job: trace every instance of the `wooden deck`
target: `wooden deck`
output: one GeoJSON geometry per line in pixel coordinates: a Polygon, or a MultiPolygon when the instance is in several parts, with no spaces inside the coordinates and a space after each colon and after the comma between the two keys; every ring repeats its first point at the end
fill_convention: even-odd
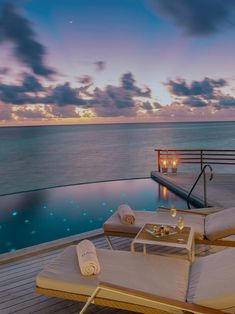
{"type": "MultiPolygon", "coordinates": [[[[235,206],[235,174],[231,173],[224,174],[220,173],[214,173],[214,177],[212,181],[207,182],[207,195],[208,205],[213,206],[217,206],[226,208],[235,206]]],[[[183,173],[179,172],[176,176],[169,173],[166,175],[156,171],[152,171],[151,174],[152,178],[166,186],[183,197],[186,198],[198,175],[198,173],[183,173]]],[[[198,183],[193,192],[192,197],[197,202],[203,207],[204,203],[203,201],[204,197],[203,192],[203,179],[201,178],[198,183]]]]}
{"type": "MultiPolygon", "coordinates": [[[[35,286],[35,276],[41,271],[44,266],[60,253],[62,249],[58,249],[49,252],[2,265],[0,265],[0,314],[7,314],[12,313],[27,314],[31,313],[38,314],[47,314],[51,313],[64,314],[77,313],[82,306],[82,304],[76,302],[38,295],[34,292],[35,286]]],[[[91,305],[86,312],[89,314],[93,313],[108,314],[123,314],[132,313],[126,311],[95,306],[91,305]]],[[[111,238],[115,248],[121,250],[130,250],[130,239],[122,238],[111,238]]],[[[91,239],[97,248],[109,248],[104,235],[91,239]]],[[[218,249],[201,245],[196,248],[197,256],[209,254],[218,249]]],[[[167,253],[167,249],[162,247],[160,253],[167,253]]],[[[156,250],[156,248],[150,247],[149,250],[156,250]]],[[[182,255],[185,253],[177,251],[177,253],[182,255]]]]}

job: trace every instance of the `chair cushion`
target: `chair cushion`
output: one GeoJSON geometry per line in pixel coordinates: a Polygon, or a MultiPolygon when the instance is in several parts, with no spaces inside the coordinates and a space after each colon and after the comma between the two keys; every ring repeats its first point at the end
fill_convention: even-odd
{"type": "Polygon", "coordinates": [[[195,304],[210,307],[217,309],[223,310],[235,307],[235,273],[234,269],[235,261],[235,248],[230,248],[222,251],[199,259],[195,261],[192,265],[189,280],[189,284],[187,296],[187,301],[195,304]]]}
{"type": "Polygon", "coordinates": [[[214,240],[223,238],[233,234],[235,234],[235,207],[231,208],[229,208],[216,213],[211,214],[205,217],[205,231],[206,237],[210,240],[214,240]]]}
{"type": "MultiPolygon", "coordinates": [[[[164,297],[185,301],[187,290],[190,265],[189,261],[176,258],[156,255],[145,255],[142,253],[133,253],[125,251],[117,251],[101,249],[97,249],[97,254],[101,267],[101,274],[88,277],[82,276],[79,267],[76,254],[75,246],[71,246],[66,249],[46,267],[36,278],[37,286],[44,288],[63,291],[79,294],[90,295],[98,284],[101,281],[123,286],[129,289],[134,289],[164,297]]],[[[100,296],[112,299],[118,297],[111,293],[106,292],[101,292],[100,296]]],[[[129,298],[119,294],[118,298],[124,301],[128,302],[129,298]]]]}
{"type": "MultiPolygon", "coordinates": [[[[127,233],[133,234],[133,236],[138,233],[138,232],[145,223],[162,224],[176,225],[177,221],[177,218],[173,218],[168,212],[135,211],[135,224],[131,225],[123,224],[120,219],[118,213],[116,212],[104,223],[103,227],[106,232],[120,232],[124,234],[127,233]]],[[[183,216],[185,220],[185,225],[193,227],[195,234],[195,238],[200,239],[204,239],[204,224],[205,216],[197,214],[192,214],[185,212],[187,213],[180,213],[180,216],[183,216]]]]}

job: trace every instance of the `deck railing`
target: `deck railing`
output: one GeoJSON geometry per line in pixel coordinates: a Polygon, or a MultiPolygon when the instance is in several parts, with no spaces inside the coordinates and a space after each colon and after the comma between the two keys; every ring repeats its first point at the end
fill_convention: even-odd
{"type": "Polygon", "coordinates": [[[192,165],[197,164],[200,166],[200,170],[202,170],[205,164],[222,165],[235,165],[235,150],[209,149],[154,149],[157,153],[157,168],[159,172],[161,172],[162,166],[166,163],[169,167],[174,162],[178,164],[190,164],[192,165]]]}

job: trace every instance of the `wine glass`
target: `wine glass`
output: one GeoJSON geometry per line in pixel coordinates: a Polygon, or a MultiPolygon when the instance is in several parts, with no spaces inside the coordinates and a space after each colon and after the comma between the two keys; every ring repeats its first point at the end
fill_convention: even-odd
{"type": "MultiPolygon", "coordinates": [[[[180,231],[180,235],[185,225],[184,218],[181,216],[180,216],[177,221],[177,225],[180,231]]],[[[184,242],[184,239],[180,238],[177,240],[180,242],[184,242]]]]}
{"type": "MultiPolygon", "coordinates": [[[[170,215],[174,218],[175,218],[177,214],[177,210],[175,208],[171,208],[170,211],[170,215]]],[[[176,226],[174,225],[172,226],[175,231],[176,226]]]]}
{"type": "Polygon", "coordinates": [[[177,210],[175,208],[171,208],[170,211],[170,215],[174,218],[175,218],[177,214],[177,210]]]}

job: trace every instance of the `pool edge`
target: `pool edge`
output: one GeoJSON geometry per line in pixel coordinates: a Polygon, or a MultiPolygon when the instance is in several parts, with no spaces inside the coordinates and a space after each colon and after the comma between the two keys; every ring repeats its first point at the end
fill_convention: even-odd
{"type": "Polygon", "coordinates": [[[86,232],[79,234],[74,235],[64,238],[59,239],[52,241],[50,241],[32,246],[17,250],[15,252],[11,252],[5,253],[0,254],[0,265],[18,261],[22,259],[28,258],[55,250],[64,248],[65,247],[72,244],[75,244],[84,239],[87,238],[91,239],[99,236],[103,234],[103,230],[104,229],[101,228],[97,229],[86,232]]]}

